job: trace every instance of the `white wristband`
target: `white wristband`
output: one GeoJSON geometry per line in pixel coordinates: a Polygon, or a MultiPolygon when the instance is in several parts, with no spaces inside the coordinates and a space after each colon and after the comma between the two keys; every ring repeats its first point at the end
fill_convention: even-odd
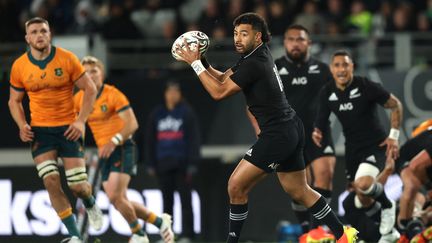
{"type": "Polygon", "coordinates": [[[388,137],[392,139],[397,140],[399,139],[400,131],[398,129],[392,128],[391,129],[388,137]]]}
{"type": "Polygon", "coordinates": [[[118,133],[112,137],[111,140],[115,145],[119,145],[123,140],[123,136],[119,133],[118,133]]]}
{"type": "Polygon", "coordinates": [[[203,65],[201,61],[202,60],[194,60],[196,61],[192,62],[191,66],[195,72],[198,76],[203,72],[206,70],[203,65]]]}

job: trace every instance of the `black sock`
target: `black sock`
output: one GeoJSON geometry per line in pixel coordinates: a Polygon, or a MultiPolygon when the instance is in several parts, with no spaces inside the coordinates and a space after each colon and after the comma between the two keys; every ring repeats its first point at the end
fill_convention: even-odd
{"type": "Polygon", "coordinates": [[[397,227],[398,231],[402,234],[406,233],[406,230],[409,223],[412,219],[413,218],[408,218],[410,219],[401,219],[397,225],[397,227]]]}
{"type": "Polygon", "coordinates": [[[293,200],[291,204],[291,206],[298,221],[302,228],[303,233],[305,233],[309,232],[310,228],[310,214],[305,206],[302,205],[293,200]]]}
{"type": "Polygon", "coordinates": [[[386,195],[384,191],[384,188],[382,184],[377,182],[378,183],[374,183],[373,186],[372,190],[366,194],[364,195],[370,196],[376,200],[377,201],[381,203],[382,208],[386,209],[392,207],[392,203],[391,202],[386,195]]]}
{"type": "Polygon", "coordinates": [[[344,231],[342,223],[339,220],[328,204],[326,203],[325,198],[321,196],[313,206],[312,206],[308,209],[311,214],[321,223],[319,224],[324,224],[328,226],[331,230],[337,239],[338,239],[343,236],[344,231]]]}
{"type": "MultiPolygon", "coordinates": [[[[312,188],[324,197],[327,204],[330,204],[331,200],[332,192],[330,190],[319,188],[314,187],[312,188]]],[[[310,227],[311,229],[315,228],[321,225],[321,224],[316,218],[312,216],[310,222],[311,220],[310,227]]]]}
{"type": "Polygon", "coordinates": [[[227,243],[237,243],[239,240],[241,231],[243,224],[247,217],[248,213],[248,204],[239,204],[241,205],[230,204],[229,223],[229,232],[228,236],[227,243]]]}

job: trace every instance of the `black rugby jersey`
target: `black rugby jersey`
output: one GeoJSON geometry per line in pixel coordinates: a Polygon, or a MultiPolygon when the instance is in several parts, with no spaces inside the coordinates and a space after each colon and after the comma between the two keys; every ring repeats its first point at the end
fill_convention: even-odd
{"type": "Polygon", "coordinates": [[[329,82],[334,81],[328,66],[324,63],[313,58],[309,58],[306,62],[297,63],[292,61],[286,54],[275,61],[280,76],[284,85],[284,89],[288,102],[292,106],[296,113],[302,120],[306,130],[312,130],[318,107],[318,96],[322,87],[329,82]]]}
{"type": "Polygon", "coordinates": [[[295,114],[294,110],[290,107],[283,91],[283,85],[278,73],[269,49],[266,44],[262,44],[248,54],[242,57],[232,69],[233,73],[230,77],[235,83],[241,87],[246,99],[246,102],[249,107],[250,112],[255,116],[260,128],[263,132],[268,129],[270,129],[276,125],[290,120],[295,114]]]}
{"type": "Polygon", "coordinates": [[[319,97],[319,110],[316,121],[316,126],[321,129],[327,124],[330,113],[333,112],[341,122],[346,140],[346,145],[352,148],[358,148],[375,144],[383,141],[387,136],[379,119],[377,109],[377,104],[384,105],[390,97],[390,93],[385,90],[380,84],[371,81],[364,77],[354,76],[352,83],[343,91],[337,88],[335,82],[327,83],[321,91],[319,97]]]}

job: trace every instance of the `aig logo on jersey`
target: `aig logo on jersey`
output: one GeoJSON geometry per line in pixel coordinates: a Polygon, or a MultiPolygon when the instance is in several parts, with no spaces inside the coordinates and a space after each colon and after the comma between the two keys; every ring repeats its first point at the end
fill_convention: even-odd
{"type": "Polygon", "coordinates": [[[306,77],[296,77],[298,78],[293,78],[292,83],[292,85],[306,85],[308,81],[306,77]]]}
{"type": "Polygon", "coordinates": [[[353,110],[353,104],[350,102],[346,103],[344,103],[340,104],[339,109],[339,111],[348,111],[353,110]]]}

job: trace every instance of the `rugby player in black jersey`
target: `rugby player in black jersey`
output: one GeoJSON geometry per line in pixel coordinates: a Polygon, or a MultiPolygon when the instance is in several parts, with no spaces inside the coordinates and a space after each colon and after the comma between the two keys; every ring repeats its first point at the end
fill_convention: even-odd
{"type": "Polygon", "coordinates": [[[397,221],[398,223],[398,227],[403,235],[403,236],[399,242],[409,242],[409,240],[424,228],[419,216],[414,217],[415,200],[413,200],[425,185],[429,186],[432,179],[432,125],[431,120],[428,120],[413,131],[412,136],[400,149],[400,156],[396,161],[396,170],[402,179],[403,185],[403,192],[400,201],[399,213],[397,221]]]}
{"type": "Polygon", "coordinates": [[[322,146],[323,130],[327,126],[330,113],[334,113],[341,123],[346,140],[345,144],[346,176],[356,190],[355,205],[359,208],[369,208],[378,201],[382,207],[381,214],[380,231],[382,240],[389,238],[399,238],[399,233],[394,229],[396,209],[395,203],[386,196],[382,184],[376,181],[376,177],[385,166],[386,157],[396,159],[398,155],[398,146],[399,128],[402,118],[402,105],[396,97],[385,90],[382,86],[363,77],[353,75],[354,67],[352,58],[348,52],[342,50],[336,52],[332,55],[330,68],[335,81],[324,86],[320,93],[319,100],[319,109],[313,134],[313,140],[318,146],[322,146]],[[391,111],[391,129],[388,137],[379,119],[377,111],[378,104],[391,111]]]}
{"type": "MultiPolygon", "coordinates": [[[[331,137],[329,124],[324,128],[322,146],[318,147],[312,140],[313,125],[318,107],[318,95],[321,88],[327,83],[333,81],[329,67],[324,63],[312,57],[310,53],[310,48],[311,42],[309,32],[304,26],[298,25],[291,25],[286,30],[284,36],[285,55],[275,60],[279,75],[283,83],[287,100],[302,121],[305,129],[305,138],[304,157],[306,165],[312,168],[306,172],[312,172],[312,177],[308,177],[308,183],[330,203],[331,198],[333,174],[336,161],[333,142],[331,137]]],[[[292,207],[298,219],[302,226],[304,232],[309,231],[309,214],[305,208],[297,202],[293,202],[292,207]]],[[[312,222],[311,228],[318,226],[316,222],[312,222]]]]}
{"type": "Polygon", "coordinates": [[[234,38],[235,50],[242,55],[236,65],[224,72],[219,71],[210,66],[206,60],[201,58],[198,50],[192,51],[185,42],[186,49],[177,48],[177,54],[187,63],[191,65],[204,87],[214,100],[220,100],[242,91],[246,99],[247,105],[259,124],[261,132],[257,141],[246,153],[231,175],[228,184],[228,192],[230,200],[230,209],[229,232],[227,242],[238,242],[242,226],[247,217],[248,211],[248,195],[251,189],[271,172],[276,172],[279,180],[283,188],[293,199],[302,204],[317,218],[332,230],[339,242],[355,242],[357,231],[353,228],[344,228],[322,196],[307,185],[303,156],[304,132],[302,123],[288,103],[283,90],[283,86],[267,44],[270,39],[267,25],[264,19],[255,13],[246,13],[237,17],[234,21],[234,38]]]}

